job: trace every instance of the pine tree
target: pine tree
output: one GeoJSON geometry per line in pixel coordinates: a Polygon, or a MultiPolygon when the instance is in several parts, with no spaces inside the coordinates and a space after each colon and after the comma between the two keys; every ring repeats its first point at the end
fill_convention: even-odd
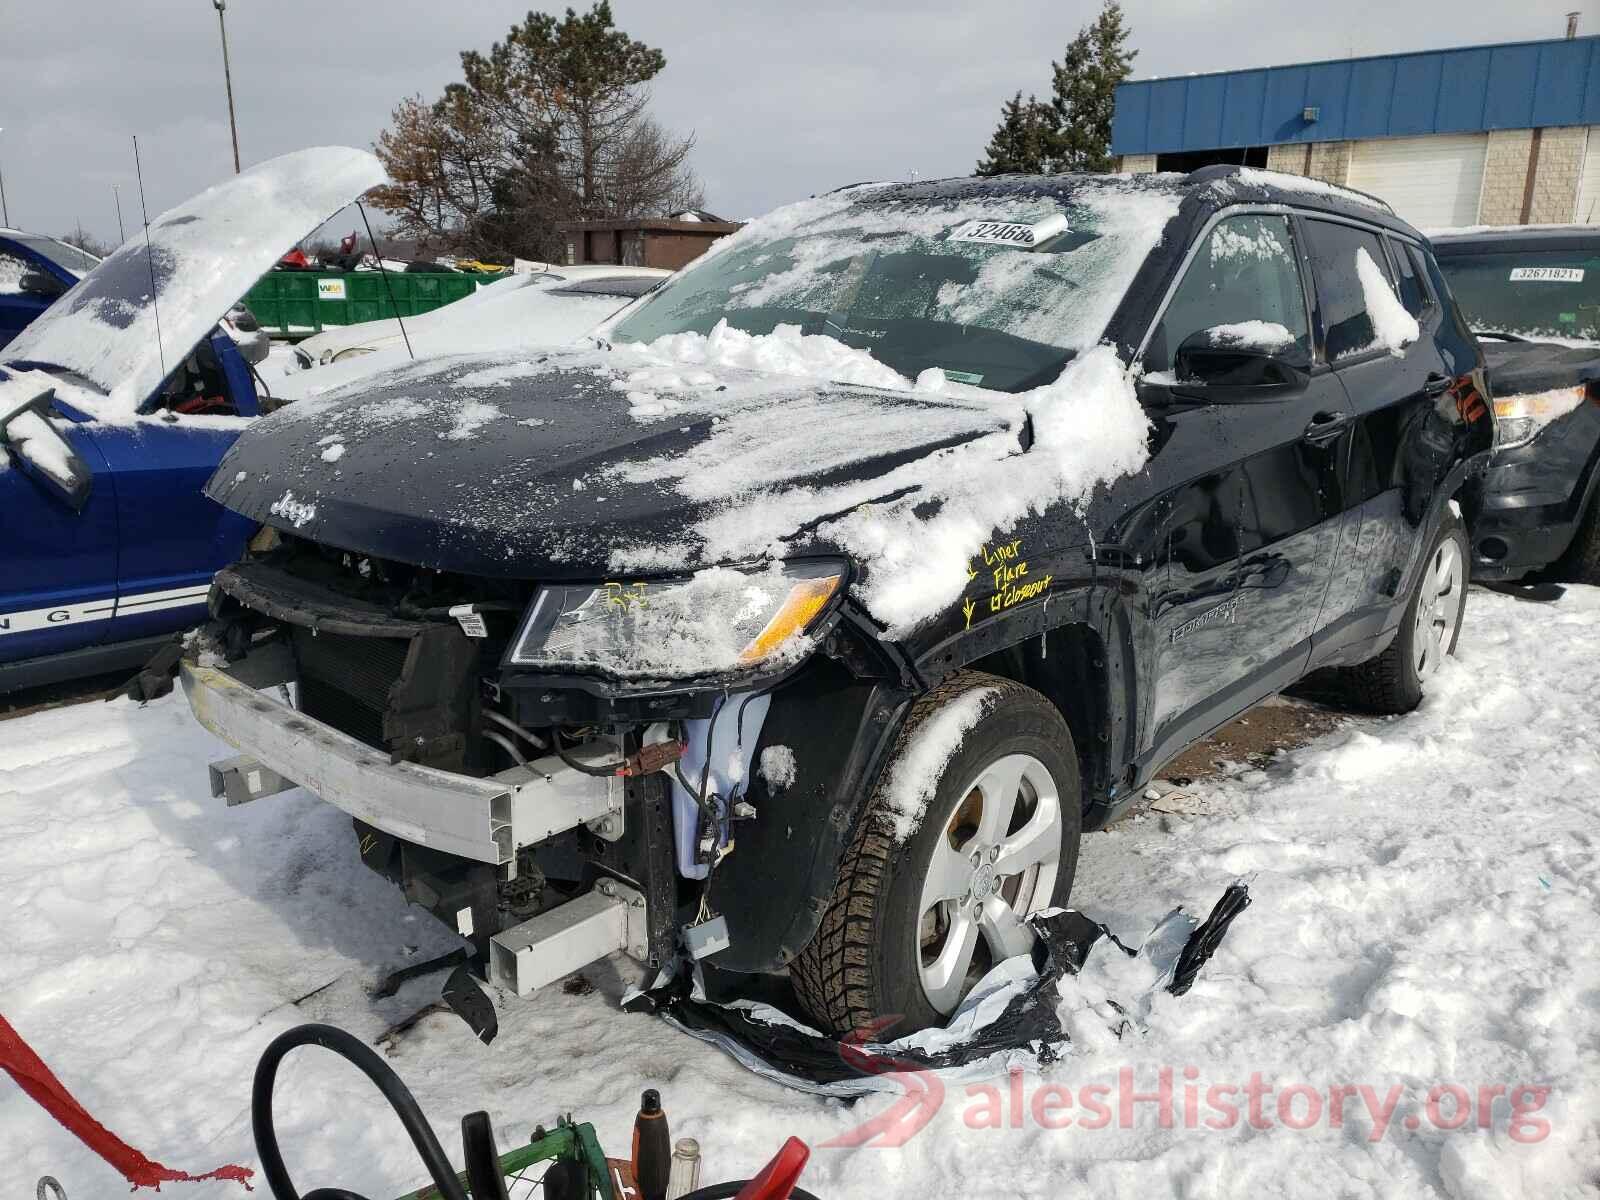
{"type": "Polygon", "coordinates": [[[1019,90],[1012,99],[1003,105],[1001,121],[991,138],[984,157],[977,165],[976,174],[986,176],[1013,173],[1043,173],[1047,168],[1053,121],[1052,105],[1040,102],[1032,95],[1025,103],[1019,90]]]}
{"type": "Polygon", "coordinates": [[[1067,47],[1061,62],[1053,63],[1052,134],[1050,140],[1049,169],[1056,172],[1099,172],[1111,169],[1110,141],[1116,86],[1130,75],[1137,51],[1126,48],[1130,32],[1124,23],[1122,8],[1115,0],[1104,0],[1102,11],[1092,25],[1084,27],[1067,47]]]}

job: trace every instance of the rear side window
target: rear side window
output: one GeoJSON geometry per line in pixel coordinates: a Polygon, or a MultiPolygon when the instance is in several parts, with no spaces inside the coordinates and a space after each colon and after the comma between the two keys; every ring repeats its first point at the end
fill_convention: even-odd
{"type": "Polygon", "coordinates": [[[1240,327],[1240,338],[1276,336],[1279,349],[1295,343],[1303,350],[1309,347],[1308,320],[1294,242],[1288,219],[1277,214],[1245,214],[1220,220],[1199,247],[1150,340],[1143,362],[1149,372],[1171,371],[1175,353],[1187,338],[1202,330],[1222,326],[1240,327]]]}
{"type": "Polygon", "coordinates": [[[1420,319],[1430,304],[1430,298],[1422,278],[1422,271],[1416,257],[1416,251],[1406,243],[1391,240],[1389,244],[1393,252],[1393,261],[1398,272],[1397,281],[1397,293],[1407,312],[1420,319]]]}
{"type": "Polygon", "coordinates": [[[1378,340],[1373,321],[1367,310],[1363,287],[1358,272],[1358,256],[1363,250],[1387,277],[1388,271],[1384,250],[1377,234],[1359,227],[1308,218],[1305,222],[1308,255],[1312,263],[1326,337],[1326,356],[1331,362],[1374,348],[1378,340]]]}

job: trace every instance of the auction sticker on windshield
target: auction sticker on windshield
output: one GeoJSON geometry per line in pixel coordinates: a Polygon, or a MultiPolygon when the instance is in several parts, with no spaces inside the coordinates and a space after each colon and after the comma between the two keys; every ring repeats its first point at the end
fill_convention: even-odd
{"type": "Polygon", "coordinates": [[[1029,223],[988,220],[974,220],[960,227],[949,235],[949,241],[975,242],[1023,247],[1033,247],[1068,230],[1066,216],[1054,214],[1037,222],[1029,223]]]}
{"type": "Polygon", "coordinates": [[[1512,268],[1509,278],[1511,282],[1583,282],[1585,272],[1583,268],[1559,267],[1544,267],[1534,266],[1512,268]]]}

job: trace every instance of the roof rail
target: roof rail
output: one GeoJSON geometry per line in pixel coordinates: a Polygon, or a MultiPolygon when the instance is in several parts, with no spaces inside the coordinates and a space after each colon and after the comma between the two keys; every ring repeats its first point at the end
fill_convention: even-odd
{"type": "Polygon", "coordinates": [[[1187,182],[1195,184],[1206,183],[1216,179],[1235,175],[1240,169],[1240,164],[1218,164],[1207,164],[1190,172],[1185,177],[1187,182]]]}

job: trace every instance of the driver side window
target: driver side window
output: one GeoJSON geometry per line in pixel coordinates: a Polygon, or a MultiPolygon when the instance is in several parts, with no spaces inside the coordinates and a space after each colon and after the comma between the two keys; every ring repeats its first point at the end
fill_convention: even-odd
{"type": "Polygon", "coordinates": [[[1291,342],[1304,354],[1309,354],[1309,326],[1295,245],[1288,217],[1275,214],[1248,214],[1226,218],[1214,227],[1196,252],[1149,342],[1143,362],[1147,372],[1171,372],[1178,347],[1193,334],[1212,327],[1265,323],[1237,332],[1241,340],[1263,338],[1285,347],[1291,342]]]}
{"type": "Polygon", "coordinates": [[[0,296],[18,296],[23,294],[22,282],[24,275],[38,270],[34,265],[21,257],[0,249],[0,296]]]}

